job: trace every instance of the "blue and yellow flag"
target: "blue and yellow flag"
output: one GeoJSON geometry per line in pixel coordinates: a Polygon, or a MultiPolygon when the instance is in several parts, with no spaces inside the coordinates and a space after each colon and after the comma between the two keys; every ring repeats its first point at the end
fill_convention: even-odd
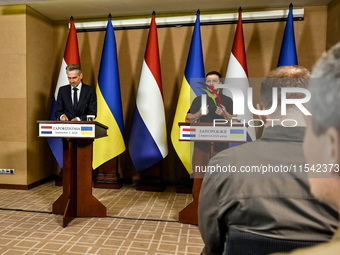
{"type": "Polygon", "coordinates": [[[179,122],[184,122],[192,101],[190,95],[191,93],[195,93],[196,97],[204,93],[197,85],[193,86],[192,78],[205,78],[204,64],[203,57],[201,37],[199,11],[198,11],[188,57],[184,75],[180,92],[175,115],[173,124],[171,132],[171,139],[174,147],[180,159],[185,167],[189,173],[191,173],[190,162],[191,157],[190,154],[190,142],[179,142],[180,134],[180,129],[178,125],[179,122]]]}
{"type": "Polygon", "coordinates": [[[279,59],[278,64],[278,68],[279,66],[292,65],[298,65],[297,53],[296,48],[294,31],[293,16],[293,6],[294,5],[290,4],[289,9],[289,13],[287,19],[286,25],[282,42],[279,59]]]}
{"type": "Polygon", "coordinates": [[[101,61],[98,78],[98,83],[96,89],[98,106],[96,122],[97,121],[109,127],[108,132],[108,136],[106,137],[95,140],[93,150],[93,170],[102,164],[124,152],[125,148],[125,143],[124,126],[122,108],[119,75],[117,56],[116,43],[113,27],[111,21],[111,16],[109,16],[103,48],[101,61]]]}

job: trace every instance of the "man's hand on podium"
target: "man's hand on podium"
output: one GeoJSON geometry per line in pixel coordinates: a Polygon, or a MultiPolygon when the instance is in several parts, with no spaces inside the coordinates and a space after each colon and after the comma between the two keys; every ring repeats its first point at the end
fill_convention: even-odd
{"type": "MultiPolygon", "coordinates": [[[[62,115],[60,118],[61,121],[69,121],[68,117],[66,115],[62,115]]],[[[71,119],[71,121],[80,121],[80,118],[78,117],[71,119]]]]}
{"type": "Polygon", "coordinates": [[[68,121],[69,120],[67,116],[66,115],[62,115],[60,118],[61,121],[68,121]]]}

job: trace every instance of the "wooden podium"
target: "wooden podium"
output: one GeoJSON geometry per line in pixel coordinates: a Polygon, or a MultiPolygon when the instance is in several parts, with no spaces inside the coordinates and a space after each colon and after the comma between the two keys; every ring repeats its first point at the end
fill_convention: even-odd
{"type": "Polygon", "coordinates": [[[53,204],[52,209],[52,213],[57,214],[63,214],[63,228],[76,217],[106,217],[106,207],[92,195],[92,162],[93,140],[99,138],[107,136],[107,131],[108,127],[96,121],[81,121],[77,122],[65,121],[38,121],[39,127],[39,137],[47,137],[62,138],[63,142],[63,193],[53,204]]]}
{"type": "Polygon", "coordinates": [[[195,172],[195,166],[207,166],[210,159],[219,152],[229,147],[229,142],[246,142],[247,134],[247,128],[242,124],[237,123],[229,124],[220,124],[215,126],[211,123],[179,123],[180,129],[180,141],[186,142],[194,141],[194,147],[192,163],[193,167],[192,168],[193,172],[191,176],[194,178],[193,189],[193,201],[179,212],[179,223],[186,223],[198,225],[198,210],[199,196],[204,175],[204,172],[195,172]]]}

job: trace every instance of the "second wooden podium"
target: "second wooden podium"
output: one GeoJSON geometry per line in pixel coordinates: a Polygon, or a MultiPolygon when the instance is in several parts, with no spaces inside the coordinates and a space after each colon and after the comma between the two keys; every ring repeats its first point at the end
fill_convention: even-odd
{"type": "Polygon", "coordinates": [[[47,137],[62,138],[63,146],[63,194],[53,203],[52,210],[54,214],[63,214],[63,228],[76,217],[106,217],[106,207],[92,195],[92,160],[93,140],[99,138],[107,136],[107,131],[108,127],[98,122],[94,121],[67,122],[61,121],[38,121],[39,125],[39,137],[47,137]]]}
{"type": "Polygon", "coordinates": [[[185,142],[195,142],[192,163],[193,176],[194,180],[193,187],[193,201],[179,212],[179,223],[186,223],[198,225],[198,213],[199,197],[203,179],[204,177],[204,172],[195,172],[195,166],[207,166],[210,159],[212,157],[219,152],[228,148],[230,142],[239,142],[243,143],[246,142],[247,133],[247,129],[246,125],[240,124],[221,124],[216,126],[211,123],[179,123],[180,129],[180,136],[179,140],[185,142]]]}

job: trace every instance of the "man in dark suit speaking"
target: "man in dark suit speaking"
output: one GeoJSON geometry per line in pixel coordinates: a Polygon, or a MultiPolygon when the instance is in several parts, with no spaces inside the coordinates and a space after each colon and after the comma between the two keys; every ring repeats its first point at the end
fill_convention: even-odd
{"type": "Polygon", "coordinates": [[[59,88],[57,99],[56,113],[55,113],[57,120],[66,121],[77,121],[86,120],[87,115],[94,115],[95,118],[97,114],[97,99],[95,90],[93,87],[83,84],[81,81],[83,77],[82,70],[80,66],[76,64],[71,64],[66,67],[66,71],[69,83],[68,85],[63,86],[59,88]]]}

